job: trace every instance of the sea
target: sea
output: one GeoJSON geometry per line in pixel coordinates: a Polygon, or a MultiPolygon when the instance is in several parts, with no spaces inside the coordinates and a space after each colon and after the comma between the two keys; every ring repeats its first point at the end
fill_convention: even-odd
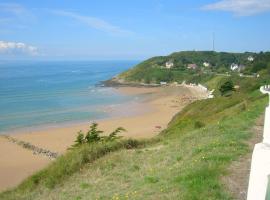
{"type": "Polygon", "coordinates": [[[136,65],[140,61],[0,61],[0,134],[20,130],[26,130],[32,128],[87,121],[110,118],[113,110],[121,110],[121,105],[134,101],[135,97],[122,94],[112,88],[104,87],[100,82],[107,80],[120,73],[136,65]]]}

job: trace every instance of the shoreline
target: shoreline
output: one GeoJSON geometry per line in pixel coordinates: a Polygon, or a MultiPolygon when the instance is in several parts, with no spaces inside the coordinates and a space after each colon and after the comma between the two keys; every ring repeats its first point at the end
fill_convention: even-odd
{"type": "MultiPolygon", "coordinates": [[[[107,117],[101,118],[92,119],[88,120],[72,121],[60,122],[43,124],[41,125],[34,125],[29,127],[25,127],[12,129],[8,131],[1,131],[0,133],[0,137],[4,135],[10,135],[29,134],[34,134],[34,132],[45,131],[50,131],[54,129],[57,129],[65,127],[66,128],[77,126],[81,126],[91,122],[95,122],[100,121],[115,119],[126,117],[131,117],[137,115],[143,114],[143,112],[141,113],[130,112],[124,116],[120,114],[116,114],[115,111],[103,111],[110,113],[107,117]]],[[[128,107],[131,105],[138,107],[140,106],[138,102],[131,101],[123,104],[120,106],[124,106],[128,107]]],[[[113,106],[111,107],[115,107],[112,109],[115,109],[121,105],[119,104],[119,105],[113,106]]],[[[108,109],[106,105],[106,110],[108,109]]],[[[112,106],[107,106],[110,107],[112,106]]]]}
{"type": "MultiPolygon", "coordinates": [[[[99,124],[99,129],[108,133],[116,128],[120,126],[126,129],[128,131],[122,136],[129,138],[149,138],[153,137],[161,132],[175,115],[191,102],[200,99],[207,98],[207,92],[204,91],[197,87],[174,86],[154,87],[125,87],[117,87],[116,90],[125,95],[143,95],[142,101],[140,101],[135,109],[140,111],[134,115],[114,117],[101,120],[92,120],[99,124]]],[[[0,162],[0,177],[5,177],[0,179],[0,191],[17,185],[28,176],[45,167],[51,162],[49,159],[39,155],[35,155],[31,152],[7,141],[0,137],[0,157],[3,158],[0,162]],[[12,178],[7,178],[11,176],[12,174],[12,178]]],[[[69,124],[69,126],[53,127],[40,130],[34,130],[30,132],[20,132],[9,134],[11,136],[22,141],[28,142],[38,147],[63,154],[69,146],[73,144],[78,131],[81,130],[86,131],[91,123],[80,122],[79,124],[69,124]]],[[[124,109],[128,109],[127,105],[124,109]]]]}

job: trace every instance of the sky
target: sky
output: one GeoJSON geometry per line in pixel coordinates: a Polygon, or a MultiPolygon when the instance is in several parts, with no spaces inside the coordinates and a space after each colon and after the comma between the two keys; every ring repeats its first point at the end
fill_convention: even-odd
{"type": "Polygon", "coordinates": [[[48,0],[44,1],[30,0],[0,0],[0,59],[55,59],[66,60],[70,59],[107,60],[134,60],[147,58],[160,55],[166,55],[176,51],[193,50],[213,50],[213,34],[215,37],[215,51],[241,52],[250,51],[256,52],[263,51],[269,51],[270,43],[270,0],[135,0],[115,0],[111,1],[105,0],[48,0]]]}

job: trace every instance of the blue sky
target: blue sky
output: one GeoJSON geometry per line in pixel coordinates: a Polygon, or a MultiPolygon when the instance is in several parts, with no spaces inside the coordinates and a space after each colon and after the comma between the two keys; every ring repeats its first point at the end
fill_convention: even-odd
{"type": "Polygon", "coordinates": [[[96,59],[144,59],[152,56],[168,54],[175,51],[190,50],[212,50],[212,34],[215,33],[217,51],[241,52],[246,51],[268,51],[270,46],[270,0],[138,0],[134,1],[128,0],[116,0],[112,1],[104,0],[63,0],[59,1],[53,0],[40,1],[32,0],[24,0],[10,1],[0,0],[0,58],[13,59],[96,59]]]}

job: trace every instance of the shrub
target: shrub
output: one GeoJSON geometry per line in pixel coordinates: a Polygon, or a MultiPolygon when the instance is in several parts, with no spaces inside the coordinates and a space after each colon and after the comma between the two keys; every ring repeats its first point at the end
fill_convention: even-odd
{"type": "Polygon", "coordinates": [[[198,129],[203,127],[206,125],[204,123],[200,121],[196,121],[194,124],[194,128],[198,129]]]}
{"type": "Polygon", "coordinates": [[[123,129],[125,128],[119,127],[112,132],[107,136],[101,136],[100,134],[104,133],[102,132],[104,131],[98,130],[98,124],[96,123],[92,123],[89,130],[88,130],[86,134],[85,134],[80,130],[77,135],[75,142],[75,144],[71,147],[76,147],[80,146],[85,143],[91,144],[92,143],[96,143],[101,141],[106,142],[115,140],[121,138],[121,136],[118,136],[118,132],[119,133],[127,130],[123,129]]]}
{"type": "Polygon", "coordinates": [[[226,81],[225,83],[220,86],[219,90],[221,94],[221,96],[230,96],[235,89],[234,90],[234,85],[232,81],[226,81]]]}

